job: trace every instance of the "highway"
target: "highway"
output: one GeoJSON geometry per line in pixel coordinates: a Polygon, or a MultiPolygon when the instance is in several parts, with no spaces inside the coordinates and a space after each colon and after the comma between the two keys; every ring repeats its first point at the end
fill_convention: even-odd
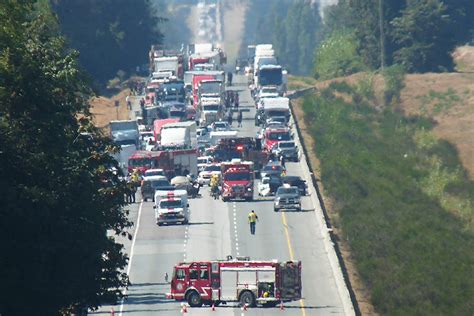
{"type": "MultiPolygon", "coordinates": [[[[202,197],[190,200],[191,217],[189,225],[164,226],[159,227],[155,224],[153,202],[136,203],[130,206],[130,218],[135,224],[133,241],[125,241],[125,248],[130,257],[128,272],[132,284],[127,291],[128,298],[115,306],[105,306],[95,313],[109,315],[112,307],[116,315],[176,315],[180,313],[181,307],[180,302],[166,299],[165,295],[169,290],[169,285],[165,281],[165,272],[171,277],[174,264],[180,261],[223,259],[228,255],[237,256],[248,256],[252,259],[302,260],[303,270],[303,300],[283,305],[285,310],[281,312],[280,307],[270,308],[253,308],[243,312],[237,304],[220,305],[214,312],[207,306],[199,308],[188,308],[187,313],[191,315],[206,315],[213,313],[220,315],[272,315],[278,313],[289,315],[350,315],[354,314],[347,290],[324,224],[321,209],[314,189],[311,184],[305,158],[303,155],[298,163],[290,162],[286,164],[289,175],[298,175],[308,180],[310,195],[303,198],[303,210],[299,212],[274,212],[272,198],[258,198],[255,187],[255,202],[224,202],[210,198],[208,187],[201,189],[202,197]],[[253,209],[258,214],[259,218],[255,235],[251,235],[247,221],[247,213],[253,209]]],[[[246,84],[245,76],[235,76],[236,86],[231,88],[239,90],[240,107],[250,109],[244,115],[243,127],[238,129],[241,136],[255,136],[257,129],[254,125],[254,104],[246,84]]],[[[234,129],[237,124],[234,119],[234,129]]]]}

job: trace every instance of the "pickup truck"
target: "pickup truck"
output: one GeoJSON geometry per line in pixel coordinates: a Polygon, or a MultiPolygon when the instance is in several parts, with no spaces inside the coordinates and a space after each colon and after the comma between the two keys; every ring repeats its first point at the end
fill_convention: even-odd
{"type": "Polygon", "coordinates": [[[297,211],[301,211],[301,202],[300,193],[298,187],[292,186],[284,185],[277,189],[274,201],[274,211],[277,212],[281,210],[287,210],[292,209],[297,211]]]}

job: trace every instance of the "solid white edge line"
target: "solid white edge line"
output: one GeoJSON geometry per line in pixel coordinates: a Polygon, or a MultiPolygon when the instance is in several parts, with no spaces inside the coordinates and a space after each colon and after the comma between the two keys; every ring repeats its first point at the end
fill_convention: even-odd
{"type": "MultiPolygon", "coordinates": [[[[344,315],[352,316],[356,314],[352,302],[349,291],[342,272],[342,268],[337,257],[334,245],[330,237],[328,228],[326,224],[325,219],[320,202],[317,195],[315,186],[312,184],[311,174],[309,170],[308,159],[304,153],[300,138],[295,124],[294,123],[292,129],[300,149],[301,155],[299,164],[303,171],[303,175],[308,185],[308,189],[310,189],[310,198],[315,208],[315,219],[323,238],[323,242],[335,282],[339,297],[341,301],[344,315]]],[[[295,120],[292,116],[290,120],[295,120]]]]}
{"type": "MultiPolygon", "coordinates": [[[[142,211],[143,201],[141,201],[139,208],[137,219],[137,222],[130,250],[130,255],[127,268],[127,275],[130,276],[130,273],[133,260],[134,250],[135,244],[139,229],[141,216],[142,211]]],[[[122,316],[123,311],[124,299],[125,298],[122,298],[120,303],[119,316],[122,316]]],[[[124,296],[127,294],[128,290],[126,287],[124,291],[124,296]]]]}

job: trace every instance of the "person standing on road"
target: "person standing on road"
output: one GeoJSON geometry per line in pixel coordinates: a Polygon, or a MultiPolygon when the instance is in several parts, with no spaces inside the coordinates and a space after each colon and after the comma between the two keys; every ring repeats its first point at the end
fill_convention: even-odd
{"type": "Polygon", "coordinates": [[[232,112],[233,111],[229,110],[227,119],[229,126],[232,126],[233,117],[232,116],[232,112]]]}
{"type": "Polygon", "coordinates": [[[281,166],[284,168],[286,167],[286,160],[283,154],[281,154],[280,159],[281,166]]]}
{"type": "Polygon", "coordinates": [[[237,119],[238,123],[238,127],[242,127],[242,122],[243,116],[242,111],[239,111],[238,113],[238,117],[237,119]]]}
{"type": "Polygon", "coordinates": [[[130,110],[132,110],[131,99],[130,101],[131,91],[129,95],[127,95],[126,100],[127,108],[130,110]]]}
{"type": "Polygon", "coordinates": [[[256,223],[258,221],[258,217],[254,210],[252,210],[248,215],[248,221],[250,225],[250,231],[252,235],[255,235],[256,223]]]}

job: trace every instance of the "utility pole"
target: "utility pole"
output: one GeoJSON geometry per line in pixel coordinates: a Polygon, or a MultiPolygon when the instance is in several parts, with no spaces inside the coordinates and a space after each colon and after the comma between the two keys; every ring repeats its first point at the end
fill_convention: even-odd
{"type": "Polygon", "coordinates": [[[384,28],[383,23],[384,19],[383,14],[383,0],[378,0],[379,23],[380,39],[380,66],[382,71],[384,70],[385,64],[385,49],[384,32],[384,28]]]}

